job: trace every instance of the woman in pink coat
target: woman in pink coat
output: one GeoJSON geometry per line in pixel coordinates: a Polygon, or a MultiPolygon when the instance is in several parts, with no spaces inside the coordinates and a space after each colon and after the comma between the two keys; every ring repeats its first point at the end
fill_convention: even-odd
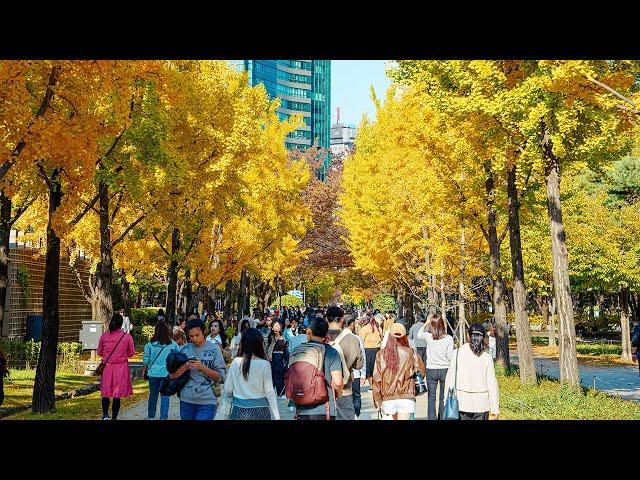
{"type": "Polygon", "coordinates": [[[113,400],[113,420],[116,420],[120,407],[120,399],[133,394],[131,378],[129,371],[128,358],[135,354],[134,342],[130,334],[122,331],[123,317],[118,314],[114,314],[109,325],[109,331],[102,334],[99,341],[97,352],[106,364],[101,379],[101,388],[103,420],[110,420],[108,412],[111,397],[113,400]]]}

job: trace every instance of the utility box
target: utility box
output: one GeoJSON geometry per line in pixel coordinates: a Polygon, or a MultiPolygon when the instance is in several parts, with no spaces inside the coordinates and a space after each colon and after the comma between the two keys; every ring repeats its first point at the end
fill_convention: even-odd
{"type": "Polygon", "coordinates": [[[42,329],[43,319],[42,315],[31,314],[27,315],[26,324],[26,330],[25,341],[33,340],[35,342],[41,342],[42,338],[42,329]]]}
{"type": "Polygon", "coordinates": [[[98,347],[99,339],[103,332],[102,322],[90,321],[82,321],[82,328],[79,333],[79,340],[82,344],[83,350],[96,350],[98,347]]]}

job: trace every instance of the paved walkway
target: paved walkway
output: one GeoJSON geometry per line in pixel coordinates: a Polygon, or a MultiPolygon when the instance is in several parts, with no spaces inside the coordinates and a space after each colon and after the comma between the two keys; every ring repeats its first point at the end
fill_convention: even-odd
{"type": "MultiPolygon", "coordinates": [[[[120,414],[117,420],[145,420],[147,416],[147,399],[144,399],[120,414]]],[[[377,420],[377,414],[374,408],[370,389],[367,385],[362,392],[362,406],[360,420],[377,420]]],[[[427,395],[425,394],[418,397],[416,408],[416,419],[426,419],[427,405],[427,395]]],[[[180,420],[179,405],[179,398],[175,395],[170,397],[169,420],[180,420]]],[[[294,413],[289,411],[287,407],[288,400],[278,400],[278,403],[281,419],[286,420],[293,420],[294,413]]],[[[160,406],[158,400],[156,419],[159,415],[159,410],[160,406]]]]}
{"type": "MultiPolygon", "coordinates": [[[[595,366],[579,363],[579,371],[582,385],[588,387],[593,387],[595,382],[595,389],[619,396],[623,399],[627,400],[640,401],[640,377],[638,367],[619,365],[607,367],[603,366],[595,366]]],[[[559,378],[559,362],[557,359],[542,357],[535,357],[536,372],[555,378],[559,378]]],[[[511,353],[511,358],[514,363],[518,363],[517,355],[511,353]]]]}

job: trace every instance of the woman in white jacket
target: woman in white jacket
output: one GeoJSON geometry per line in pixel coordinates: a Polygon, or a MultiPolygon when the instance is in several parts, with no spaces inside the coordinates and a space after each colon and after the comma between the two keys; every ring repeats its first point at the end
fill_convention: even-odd
{"type": "Polygon", "coordinates": [[[498,388],[493,361],[490,355],[484,351],[484,338],[486,333],[482,324],[474,323],[469,328],[469,334],[470,342],[463,344],[460,348],[453,351],[445,382],[445,391],[448,395],[449,389],[454,389],[459,403],[460,420],[478,420],[497,419],[499,414],[498,388]]]}

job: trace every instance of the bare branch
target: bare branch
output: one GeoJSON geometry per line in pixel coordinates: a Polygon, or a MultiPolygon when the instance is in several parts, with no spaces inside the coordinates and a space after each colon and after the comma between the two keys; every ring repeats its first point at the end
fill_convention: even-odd
{"type": "Polygon", "coordinates": [[[120,206],[124,193],[124,189],[121,189],[118,195],[118,199],[115,206],[111,216],[111,222],[113,222],[114,221],[119,210],[120,206]]]}
{"type": "Polygon", "coordinates": [[[637,105],[633,101],[626,97],[621,94],[611,87],[589,76],[586,76],[587,80],[603,88],[608,91],[614,95],[618,98],[632,106],[634,110],[630,110],[630,111],[637,114],[640,114],[637,105]]]}
{"type": "Polygon", "coordinates": [[[16,213],[11,219],[8,224],[10,228],[35,201],[37,199],[37,195],[32,198],[28,198],[31,196],[29,194],[21,206],[17,209],[16,213]]]}
{"type": "Polygon", "coordinates": [[[168,251],[163,245],[156,235],[155,232],[152,232],[152,234],[154,238],[157,242],[160,247],[163,251],[168,257],[171,257],[171,255],[168,251]]]}
{"type": "Polygon", "coordinates": [[[101,186],[95,196],[86,205],[83,209],[70,223],[71,226],[76,225],[84,216],[89,210],[93,209],[97,212],[94,207],[95,204],[98,200],[101,194],[106,187],[106,184],[102,183],[101,186]]]}
{"type": "Polygon", "coordinates": [[[111,246],[112,248],[116,246],[119,242],[123,240],[130,231],[139,223],[145,218],[146,214],[143,214],[131,224],[122,234],[122,235],[115,240],[111,242],[111,246]]]}
{"type": "Polygon", "coordinates": [[[506,235],[509,230],[509,226],[507,225],[500,236],[498,241],[498,245],[501,245],[506,235]]]}

